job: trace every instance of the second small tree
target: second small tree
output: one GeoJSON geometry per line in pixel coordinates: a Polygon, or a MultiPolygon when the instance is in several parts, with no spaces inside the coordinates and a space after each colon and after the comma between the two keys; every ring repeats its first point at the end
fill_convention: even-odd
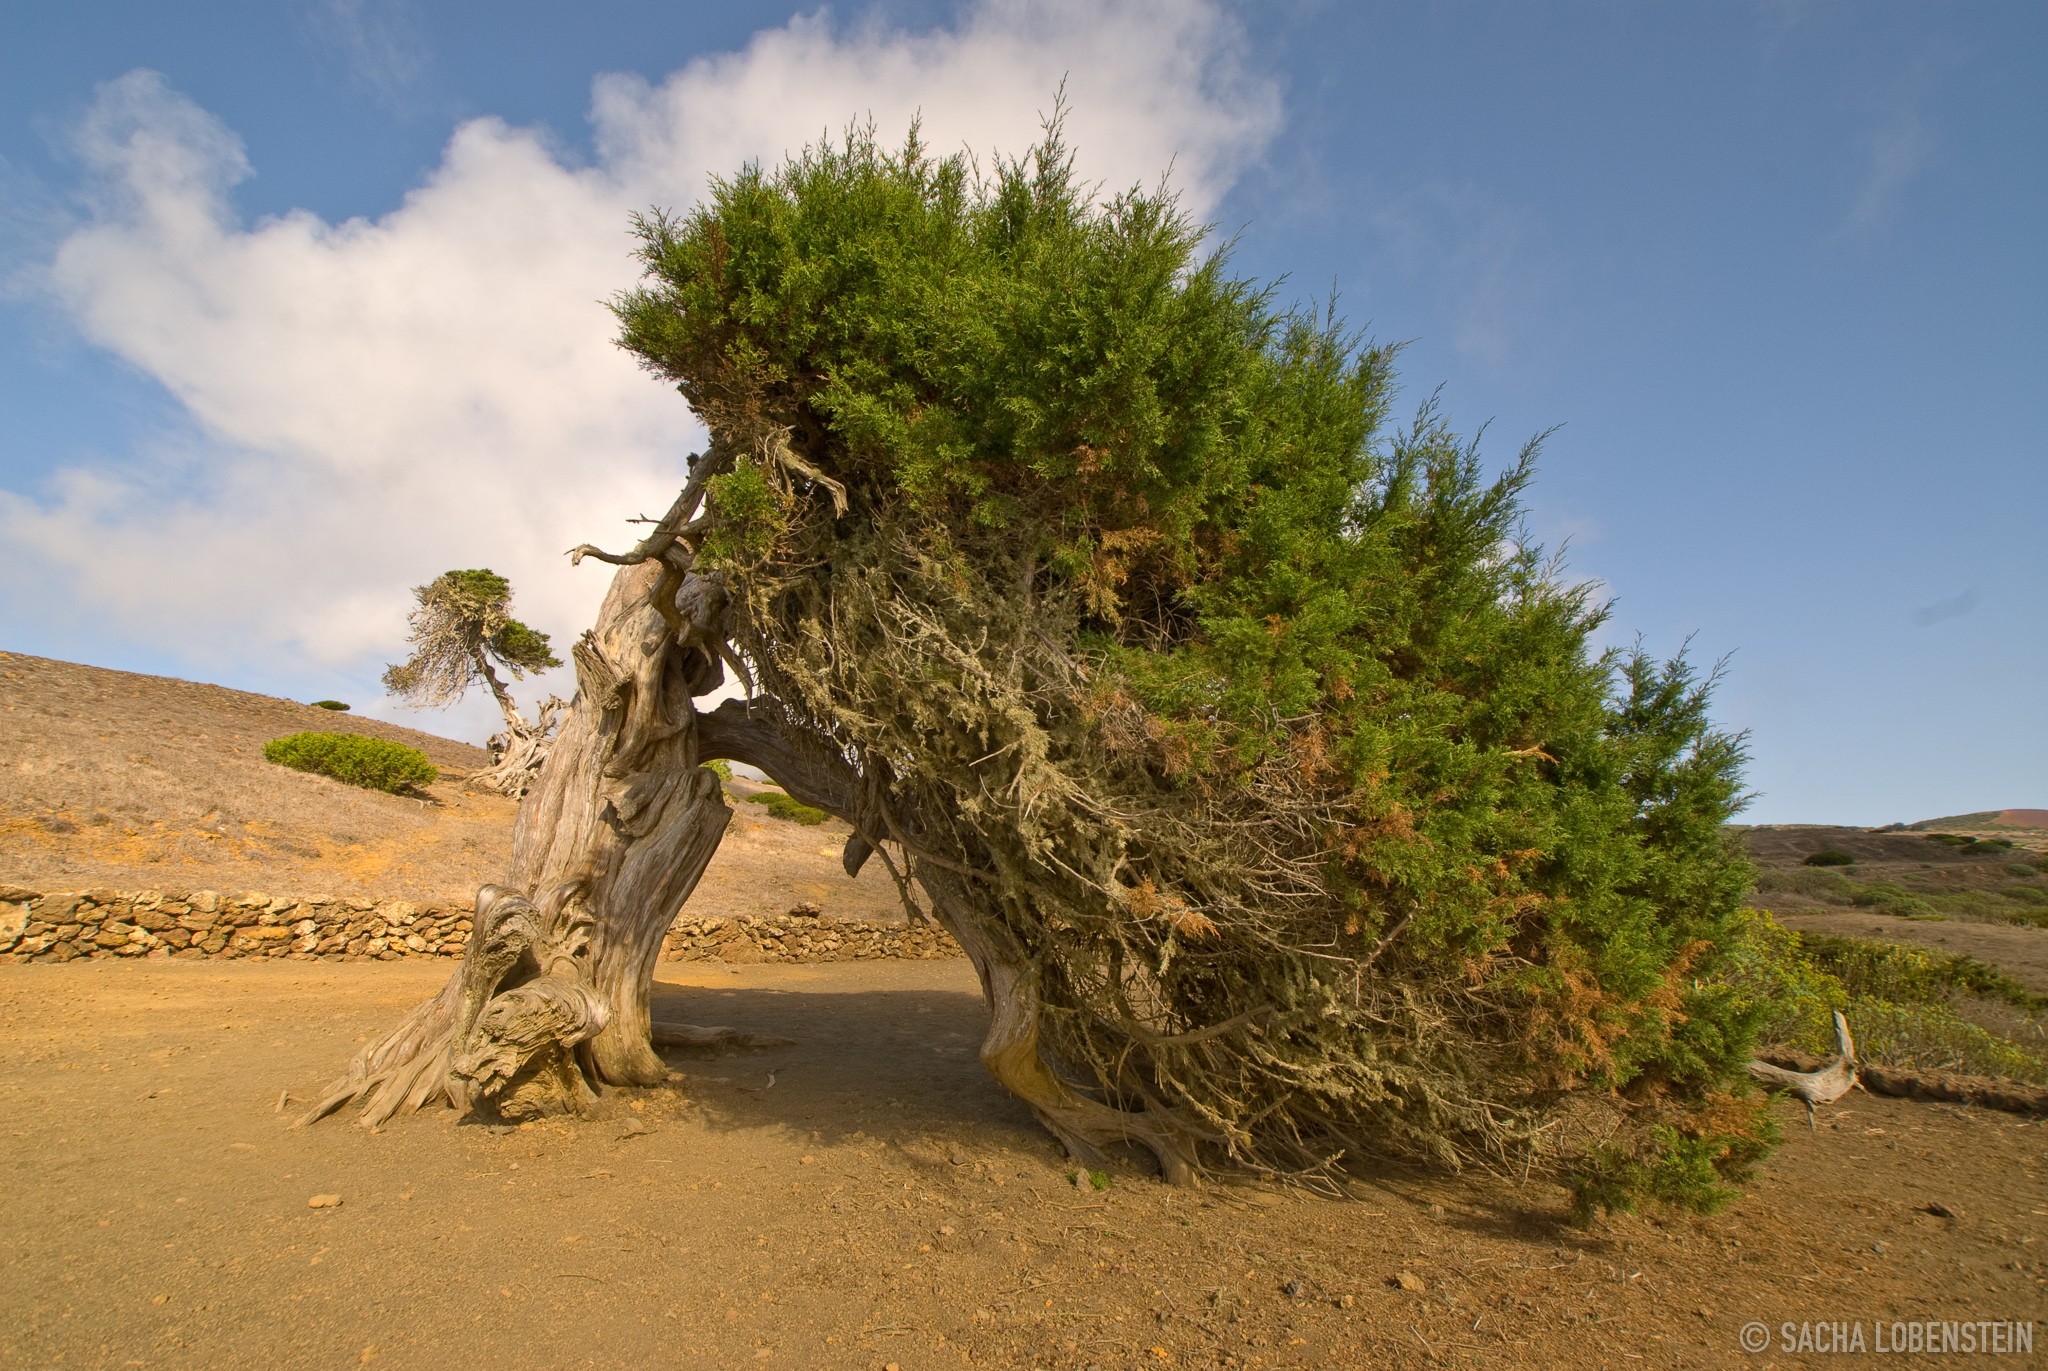
{"type": "Polygon", "coordinates": [[[552,696],[540,704],[535,721],[526,720],[492,664],[504,667],[514,678],[563,665],[550,651],[549,636],[510,616],[512,589],[509,580],[487,569],[452,570],[413,591],[420,607],[409,616],[413,654],[404,664],[389,666],[382,679],[388,693],[417,707],[445,707],[461,699],[472,684],[481,681],[489,688],[506,721],[506,732],[490,739],[493,765],[470,780],[516,798],[524,795],[544,762],[562,701],[552,696]]]}

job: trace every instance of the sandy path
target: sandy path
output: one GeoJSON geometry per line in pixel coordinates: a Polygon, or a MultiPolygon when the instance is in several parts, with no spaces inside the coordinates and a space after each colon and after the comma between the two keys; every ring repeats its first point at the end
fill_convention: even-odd
{"type": "Polygon", "coordinates": [[[1185,1193],[1125,1175],[1107,1192],[1075,1192],[1053,1144],[974,1060],[986,1013],[963,961],[780,967],[663,966],[662,1012],[785,1035],[798,1045],[768,1053],[675,1062],[688,1079],[673,1090],[608,1093],[598,1119],[494,1132],[436,1110],[371,1134],[340,1121],[292,1132],[272,1107],[280,1090],[310,1096],[359,1043],[438,985],[447,968],[406,964],[77,963],[0,971],[0,1120],[9,1148],[0,1363],[37,1366],[328,1367],[633,1367],[1286,1366],[1745,1366],[1736,1331],[1748,1319],[2041,1318],[2048,1225],[2048,1133],[1999,1114],[1854,1096],[1813,1135],[1786,1110],[1788,1144],[1747,1197],[1715,1218],[1621,1218],[1583,1233],[1561,1226],[1555,1189],[1380,1169],[1361,1177],[1355,1202],[1330,1202],[1254,1185],[1185,1193]],[[316,1193],[341,1193],[339,1209],[308,1209],[316,1193]]]}

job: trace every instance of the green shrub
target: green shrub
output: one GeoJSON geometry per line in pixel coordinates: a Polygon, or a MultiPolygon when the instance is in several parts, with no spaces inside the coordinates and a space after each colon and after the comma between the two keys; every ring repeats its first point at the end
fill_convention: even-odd
{"type": "Polygon", "coordinates": [[[2036,1084],[2048,1084],[2048,1064],[2037,1054],[1961,1018],[1947,1003],[1898,1003],[1870,997],[1854,997],[1846,1014],[1860,1061],[1878,1065],[2007,1077],[2036,1084]]]}
{"type": "Polygon", "coordinates": [[[2014,843],[2009,839],[1993,837],[1974,839],[1964,850],[1976,853],[2004,852],[2012,850],[2014,843]]]}
{"type": "Polygon", "coordinates": [[[1810,934],[1800,937],[1802,950],[1815,968],[1838,979],[1850,995],[1907,1003],[1944,1003],[1960,993],[2000,999],[2030,1013],[2048,1009],[2048,999],[2038,997],[1994,967],[1963,954],[1930,948],[1898,945],[1862,939],[1810,934]]]}
{"type": "Polygon", "coordinates": [[[396,743],[356,734],[307,731],[275,740],[264,746],[264,756],[272,762],[303,771],[316,772],[353,785],[395,793],[408,787],[423,787],[438,779],[438,770],[423,752],[396,743]]]}
{"type": "Polygon", "coordinates": [[[1830,1014],[1847,1006],[1847,994],[1839,979],[1818,962],[1799,934],[1784,928],[1764,912],[1750,910],[1750,919],[1740,930],[1717,984],[1735,998],[1739,1019],[1754,1024],[1754,1039],[1759,1044],[1790,1047],[1804,1051],[1824,1051],[1834,1042],[1830,1014]]]}
{"type": "Polygon", "coordinates": [[[332,711],[347,712],[352,707],[346,703],[331,699],[312,702],[312,706],[332,711]]]}
{"type": "Polygon", "coordinates": [[[2008,887],[2006,893],[1972,889],[1943,892],[1924,892],[1926,902],[1947,916],[2005,923],[2039,924],[2048,919],[2048,904],[2036,907],[2026,897],[2006,898],[2013,887],[2008,887]]]}
{"type": "Polygon", "coordinates": [[[1843,1008],[1861,1061],[1877,1065],[2000,1076],[2048,1084],[2048,1064],[2041,1056],[1962,1017],[1955,1006],[1966,997],[2001,1000],[2028,1014],[2040,1013],[2048,1003],[1993,967],[1969,957],[1941,950],[1822,935],[1793,935],[1766,921],[1751,931],[1744,965],[1749,974],[1746,993],[1774,996],[1777,1010],[1758,1035],[1758,1042],[1812,1052],[1833,1051],[1828,1013],[1843,1008]]]}
{"type": "Polygon", "coordinates": [[[720,759],[707,762],[703,764],[710,770],[724,783],[730,783],[733,779],[733,774],[729,762],[720,759]]]}
{"type": "Polygon", "coordinates": [[[1905,918],[1941,918],[1944,912],[1926,899],[1908,893],[1889,883],[1880,882],[1857,887],[1851,898],[1851,905],[1881,914],[1905,918]]]}
{"type": "Polygon", "coordinates": [[[1596,1149],[1571,1177],[1572,1221],[1583,1226],[1599,1211],[1635,1212],[1642,1197],[1697,1213],[1714,1214],[1741,1195],[1735,1187],[1753,1176],[1756,1165],[1781,1142],[1775,1122],[1766,1115],[1752,1128],[1737,1132],[1713,1130],[1686,1132],[1662,1124],[1654,1129],[1652,1145],[1640,1152],[1609,1144],[1596,1149]]]}
{"type": "Polygon", "coordinates": [[[2014,863],[2006,866],[2005,870],[2008,874],[2023,878],[2031,877],[2039,873],[2036,867],[2024,863],[2014,863]]]}
{"type": "Polygon", "coordinates": [[[2003,897],[2033,906],[2048,906],[2048,890],[2029,886],[2016,886],[2006,888],[1999,892],[2003,897]]]}
{"type": "Polygon", "coordinates": [[[1942,833],[1930,833],[1925,835],[1932,841],[1953,847],[1964,847],[1970,845],[1973,840],[1964,836],[1942,833]]]}
{"type": "Polygon", "coordinates": [[[807,806],[780,792],[766,792],[747,797],[748,802],[765,806],[772,816],[805,825],[817,825],[829,817],[825,811],[807,806]]]}
{"type": "Polygon", "coordinates": [[[1831,867],[1852,865],[1857,860],[1851,854],[1830,850],[1814,853],[1805,858],[1803,865],[1810,867],[1831,867]]]}

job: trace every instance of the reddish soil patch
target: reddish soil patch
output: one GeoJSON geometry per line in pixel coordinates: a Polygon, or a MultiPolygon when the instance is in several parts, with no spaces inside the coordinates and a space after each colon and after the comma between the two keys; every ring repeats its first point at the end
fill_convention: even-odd
{"type": "Polygon", "coordinates": [[[0,1121],[10,1134],[10,1237],[0,1298],[0,1356],[17,1365],[253,1367],[632,1366],[861,1368],[1022,1367],[1755,1367],[1805,1364],[1776,1352],[1782,1324],[1927,1320],[2038,1320],[2048,1315],[2048,1131],[2010,1115],[1852,1095],[1810,1134],[1795,1106],[1781,1110],[1788,1142],[1747,1195],[1719,1217],[1619,1218],[1574,1231],[1556,1189],[1504,1178],[1367,1170],[1343,1201],[1255,1183],[1181,1192],[1129,1175],[1105,1191],[1076,1191],[1050,1138],[980,1070],[973,1051],[987,1020],[971,970],[959,962],[663,969],[663,1012],[788,1036],[794,1047],[721,1059],[671,1058],[684,1078],[669,1089],[607,1092],[597,1119],[494,1132],[435,1110],[371,1134],[338,1120],[295,1132],[273,1108],[280,1090],[310,1097],[357,1045],[438,986],[446,968],[405,964],[87,963],[10,967],[0,977],[0,1121]],[[1766,1324],[1774,1347],[1752,1357],[1737,1342],[1747,1322],[1766,1324]]]}

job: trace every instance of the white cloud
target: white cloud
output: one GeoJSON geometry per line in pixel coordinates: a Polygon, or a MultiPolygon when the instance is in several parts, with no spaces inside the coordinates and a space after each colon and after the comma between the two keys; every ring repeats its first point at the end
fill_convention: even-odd
{"type": "Polygon", "coordinates": [[[1915,101],[1898,109],[1871,135],[1865,149],[1863,169],[1855,200],[1844,221],[1844,231],[1850,235],[1871,233],[1889,220],[1907,188],[1927,164],[1935,142],[1915,101]]]}
{"type": "Polygon", "coordinates": [[[874,31],[837,35],[821,13],[757,35],[743,52],[697,59],[656,88],[635,76],[603,76],[596,82],[594,115],[602,160],[625,178],[650,184],[695,185],[705,169],[735,168],[744,157],[772,162],[827,133],[836,137],[851,117],[871,117],[892,140],[921,112],[927,141],[942,153],[964,147],[987,161],[992,152],[1019,154],[1035,143],[1062,80],[1073,108],[1068,131],[1082,153],[1081,171],[1113,192],[1138,183],[1150,188],[1169,165],[1192,213],[1204,215],[1279,128],[1281,104],[1273,84],[1247,74],[1232,58],[1237,27],[1212,5],[1200,3],[1076,3],[1072,0],[993,0],[970,9],[956,28],[914,35],[874,31]]]}
{"type": "Polygon", "coordinates": [[[1205,215],[1280,124],[1278,94],[1234,63],[1234,27],[1210,4],[988,0],[939,31],[836,30],[816,16],[757,34],[743,51],[695,61],[659,84],[610,75],[594,82],[595,163],[566,166],[537,133],[483,118],[459,127],[434,172],[384,218],[331,224],[303,211],[242,225],[228,194],[251,171],[238,136],[148,71],[106,84],[76,137],[88,213],[40,271],[39,287],[89,338],[161,384],[189,414],[193,431],[102,468],[51,472],[36,495],[0,491],[11,547],[8,614],[21,624],[90,619],[220,676],[251,660],[362,673],[401,656],[409,588],[451,567],[489,565],[514,580],[521,617],[563,637],[589,623],[607,573],[568,569],[561,550],[579,541],[630,542],[622,518],[664,507],[700,434],[677,397],[610,344],[613,322],[598,302],[632,280],[625,218],[632,209],[689,204],[710,175],[781,155],[870,114],[891,140],[921,111],[930,145],[1016,152],[1029,146],[1063,76],[1083,174],[1112,188],[1155,180],[1170,160],[1190,211],[1205,215]]]}

